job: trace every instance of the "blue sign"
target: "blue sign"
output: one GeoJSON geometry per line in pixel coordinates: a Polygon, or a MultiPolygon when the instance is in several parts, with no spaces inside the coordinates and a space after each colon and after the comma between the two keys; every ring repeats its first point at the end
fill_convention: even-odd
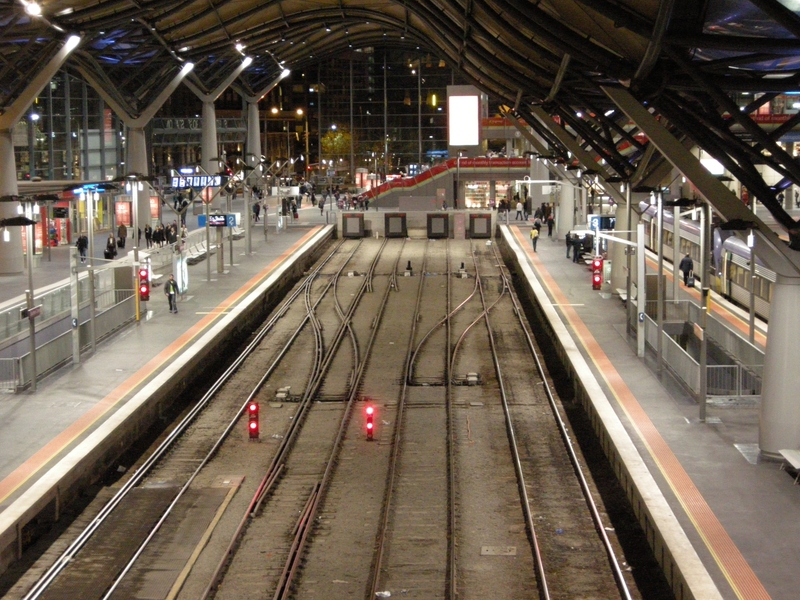
{"type": "MultiPolygon", "coordinates": [[[[236,227],[236,214],[210,214],[208,223],[210,227],[236,227]]],[[[203,227],[205,226],[205,215],[198,215],[198,226],[203,227]]]]}

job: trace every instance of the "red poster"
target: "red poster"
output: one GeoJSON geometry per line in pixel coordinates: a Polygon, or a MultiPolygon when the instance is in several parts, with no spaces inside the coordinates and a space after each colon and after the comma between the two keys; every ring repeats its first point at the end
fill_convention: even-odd
{"type": "Polygon", "coordinates": [[[160,200],[158,196],[149,196],[150,208],[150,217],[153,219],[159,219],[159,214],[160,200]]]}
{"type": "Polygon", "coordinates": [[[117,201],[115,204],[115,208],[116,224],[118,225],[123,224],[127,226],[132,226],[131,217],[131,203],[124,201],[117,201]]]}

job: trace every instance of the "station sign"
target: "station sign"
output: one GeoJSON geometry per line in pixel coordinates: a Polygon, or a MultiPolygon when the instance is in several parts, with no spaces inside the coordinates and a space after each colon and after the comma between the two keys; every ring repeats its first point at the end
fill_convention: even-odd
{"type": "Polygon", "coordinates": [[[212,214],[208,216],[209,226],[214,227],[235,227],[236,223],[236,215],[232,214],[212,214]]]}
{"type": "Polygon", "coordinates": [[[184,189],[193,188],[200,189],[208,187],[222,187],[228,180],[227,176],[216,174],[218,175],[198,175],[176,176],[171,177],[173,189],[184,189]]]}

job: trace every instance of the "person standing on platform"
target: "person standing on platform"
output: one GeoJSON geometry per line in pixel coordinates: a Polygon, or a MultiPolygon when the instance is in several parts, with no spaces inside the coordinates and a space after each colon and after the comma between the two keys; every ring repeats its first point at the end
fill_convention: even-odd
{"type": "Polygon", "coordinates": [[[144,232],[146,243],[146,248],[151,248],[153,244],[153,229],[149,223],[145,225],[144,232]]]}
{"type": "Polygon", "coordinates": [[[125,246],[127,235],[127,229],[124,223],[121,223],[118,228],[117,234],[118,236],[118,244],[119,248],[125,248],[125,246]]]}
{"type": "Polygon", "coordinates": [[[252,209],[254,221],[254,222],[258,223],[260,218],[260,214],[261,208],[260,203],[257,201],[253,204],[252,209]]]}
{"type": "Polygon", "coordinates": [[[81,258],[81,262],[84,263],[86,256],[86,252],[88,248],[88,237],[85,235],[80,235],[77,240],[76,244],[79,254],[81,258]]]}
{"type": "Polygon", "coordinates": [[[580,259],[581,250],[582,244],[582,239],[577,234],[573,234],[572,238],[573,254],[573,262],[578,263],[580,259]]]}
{"type": "Polygon", "coordinates": [[[537,253],[537,245],[539,236],[539,232],[535,227],[531,227],[530,235],[533,251],[537,253]]]}
{"type": "Polygon", "coordinates": [[[516,209],[516,213],[515,220],[522,220],[523,218],[523,205],[521,201],[520,201],[517,196],[516,209]]]}
{"type": "Polygon", "coordinates": [[[570,251],[572,247],[572,233],[570,232],[569,231],[565,237],[566,245],[566,258],[569,259],[570,257],[570,251]]]}
{"type": "Polygon", "coordinates": [[[679,270],[683,273],[683,277],[684,285],[688,286],[689,275],[693,273],[693,261],[690,255],[686,254],[679,264],[679,270]]]}
{"type": "Polygon", "coordinates": [[[168,299],[169,303],[170,313],[177,313],[177,302],[178,288],[177,284],[174,280],[174,275],[170,275],[169,279],[165,285],[164,292],[168,299]]]}
{"type": "Polygon", "coordinates": [[[113,235],[110,232],[107,242],[106,248],[104,252],[104,257],[110,260],[114,258],[117,254],[117,245],[113,235]]]}
{"type": "Polygon", "coordinates": [[[554,219],[552,214],[548,215],[548,216],[546,221],[548,230],[548,237],[552,237],[552,233],[554,224],[554,219]]]}

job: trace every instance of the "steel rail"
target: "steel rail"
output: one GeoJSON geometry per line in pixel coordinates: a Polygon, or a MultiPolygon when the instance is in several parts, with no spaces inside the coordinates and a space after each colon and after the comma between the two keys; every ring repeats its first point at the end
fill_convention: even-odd
{"type": "Polygon", "coordinates": [[[305,282],[283,302],[279,308],[242,352],[220,376],[204,395],[136,471],[133,475],[105,505],[95,517],[37,581],[24,597],[24,600],[34,600],[40,597],[49,587],[54,580],[75,557],[121,502],[167,452],[205,407],[220,388],[227,382],[246,359],[258,346],[263,339],[286,313],[303,289],[332,258],[343,244],[344,239],[331,252],[307,277],[305,282]]]}
{"type": "MultiPolygon", "coordinates": [[[[527,327],[524,312],[513,292],[511,296],[513,305],[540,377],[559,431],[579,482],[582,491],[592,516],[596,529],[604,547],[619,591],[623,600],[633,600],[623,574],[620,564],[605,528],[605,524],[592,494],[570,437],[567,425],[562,417],[546,375],[543,363],[536,348],[533,338],[527,327]]],[[[501,275],[507,287],[512,290],[509,274],[501,267],[501,275]]],[[[504,264],[496,248],[492,248],[499,265],[504,264]]]]}
{"type": "MultiPolygon", "coordinates": [[[[418,353],[421,351],[422,347],[433,333],[455,315],[474,297],[477,292],[477,281],[470,295],[452,310],[448,310],[444,317],[434,324],[417,345],[412,356],[409,379],[409,384],[414,384],[413,375],[414,367],[418,353]]],[[[448,264],[448,274],[450,267],[448,262],[448,264]]]]}
{"type": "MultiPolygon", "coordinates": [[[[446,239],[447,281],[446,296],[446,356],[445,369],[447,434],[446,434],[448,485],[448,556],[446,582],[446,595],[449,600],[456,600],[458,596],[457,541],[456,536],[457,526],[456,519],[457,493],[455,443],[455,428],[452,392],[452,363],[453,349],[451,345],[452,327],[452,284],[449,239],[446,239]]],[[[460,306],[466,304],[465,300],[460,306]]]]}
{"type": "MultiPolygon", "coordinates": [[[[313,319],[313,308],[299,324],[292,335],[253,388],[245,401],[240,407],[215,443],[170,503],[152,529],[103,596],[103,600],[108,600],[160,529],[177,504],[203,469],[214,456],[238,423],[248,404],[258,393],[264,384],[283,359],[303,329],[306,322],[313,319]]],[[[301,290],[305,288],[304,298],[308,298],[310,290],[319,270],[314,274],[309,276],[294,296],[296,299],[301,290]]],[[[321,301],[330,286],[326,286],[316,303],[321,301]]],[[[348,259],[354,254],[358,247],[357,245],[348,259]]]]}
{"type": "MultiPolygon", "coordinates": [[[[509,444],[513,457],[514,467],[517,477],[517,482],[523,505],[523,510],[534,556],[535,567],[538,575],[537,580],[540,596],[544,600],[550,600],[550,595],[547,583],[541,551],[539,546],[532,514],[520,457],[503,378],[502,371],[491,324],[482,283],[479,283],[479,288],[481,300],[484,307],[483,317],[485,322],[501,398],[509,444]]],[[[473,253],[473,259],[475,263],[476,278],[480,277],[477,259],[473,253]]],[[[507,279],[503,278],[504,282],[502,296],[506,291],[510,292],[507,279]]]]}
{"type": "Polygon", "coordinates": [[[393,497],[402,430],[406,396],[409,386],[414,346],[414,339],[417,329],[418,318],[421,313],[422,292],[424,285],[427,262],[427,251],[421,269],[408,346],[406,354],[405,374],[398,401],[394,433],[392,441],[392,450],[389,460],[384,496],[383,511],[377,533],[376,546],[372,568],[371,581],[364,600],[374,600],[379,589],[382,565],[385,552],[393,497]]]}
{"type": "MultiPolygon", "coordinates": [[[[355,367],[356,372],[355,383],[351,388],[344,415],[341,420],[325,470],[319,484],[319,489],[313,500],[307,524],[298,530],[292,545],[295,550],[289,556],[272,600],[281,600],[289,597],[292,593],[291,587],[300,566],[303,553],[311,531],[311,526],[318,510],[325,498],[341,448],[352,410],[358,395],[358,387],[366,368],[367,360],[378,332],[379,326],[372,327],[365,349],[365,359],[355,367]]],[[[396,279],[397,267],[402,253],[402,249],[398,253],[389,282],[386,287],[376,318],[377,325],[381,322],[387,305],[390,291],[397,288],[396,279]]],[[[356,307],[367,288],[372,276],[368,276],[358,295],[351,304],[351,309],[346,316],[349,322],[356,307]]],[[[382,246],[371,266],[369,273],[373,273],[387,241],[385,238],[382,246]]]]}
{"type": "MultiPolygon", "coordinates": [[[[309,394],[305,393],[297,412],[297,418],[291,420],[288,434],[284,436],[253,496],[228,545],[201,597],[206,599],[212,594],[223,577],[228,562],[234,553],[249,521],[256,515],[264,498],[282,473],[285,467],[283,461],[293,440],[305,413],[304,408],[308,403],[309,394]]],[[[314,303],[309,311],[308,304],[306,315],[297,328],[289,343],[294,341],[308,320],[315,319],[314,312],[315,308],[323,299],[332,285],[334,280],[352,258],[356,251],[360,246],[360,242],[354,248],[314,303]]],[[[283,357],[288,350],[290,344],[286,344],[279,357],[283,357]]],[[[306,294],[306,302],[309,298],[307,290],[296,290],[298,294],[302,291],[306,294]]],[[[263,376],[258,386],[266,382],[267,376],[263,376]]],[[[316,362],[312,367],[312,375],[318,368],[316,362]]],[[[315,274],[320,271],[316,268],[315,274]]]]}

